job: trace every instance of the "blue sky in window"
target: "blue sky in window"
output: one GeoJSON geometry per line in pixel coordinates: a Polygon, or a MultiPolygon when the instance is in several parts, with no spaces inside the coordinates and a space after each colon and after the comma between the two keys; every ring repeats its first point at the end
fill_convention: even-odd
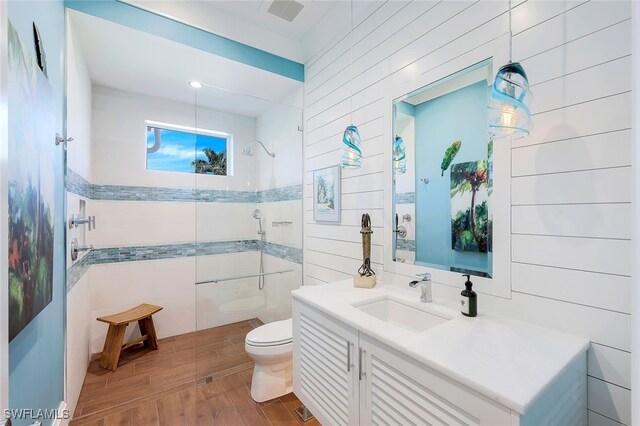
{"type": "MultiPolygon", "coordinates": [[[[208,147],[218,153],[226,151],[227,140],[223,138],[207,135],[196,135],[191,133],[173,130],[161,129],[161,145],[159,150],[154,153],[147,153],[147,169],[152,170],[156,170],[194,173],[194,168],[191,163],[197,158],[206,159],[203,149],[208,147]]],[[[155,139],[154,132],[152,127],[148,127],[147,132],[147,147],[153,147],[155,139]]]]}

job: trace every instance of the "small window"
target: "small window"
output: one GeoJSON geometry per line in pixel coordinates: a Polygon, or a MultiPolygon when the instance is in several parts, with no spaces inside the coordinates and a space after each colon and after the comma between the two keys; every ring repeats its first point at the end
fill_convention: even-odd
{"type": "Polygon", "coordinates": [[[232,135],[227,133],[147,121],[146,156],[146,170],[152,170],[206,174],[227,176],[232,174],[230,168],[231,163],[230,158],[232,151],[232,135]]]}

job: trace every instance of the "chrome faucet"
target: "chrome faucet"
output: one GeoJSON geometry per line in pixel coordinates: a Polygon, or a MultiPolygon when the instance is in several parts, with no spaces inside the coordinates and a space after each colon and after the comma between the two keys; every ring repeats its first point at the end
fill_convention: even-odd
{"type": "Polygon", "coordinates": [[[420,301],[424,303],[432,302],[431,273],[422,273],[415,276],[422,277],[421,281],[413,281],[409,283],[409,286],[413,288],[417,287],[418,284],[420,284],[421,295],[420,296],[420,301]]]}

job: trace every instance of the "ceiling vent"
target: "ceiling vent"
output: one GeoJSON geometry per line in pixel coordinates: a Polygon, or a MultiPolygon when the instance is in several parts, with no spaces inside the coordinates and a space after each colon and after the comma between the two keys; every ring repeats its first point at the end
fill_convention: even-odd
{"type": "Polygon", "coordinates": [[[292,22],[298,15],[304,7],[303,4],[293,0],[274,0],[270,7],[269,6],[268,12],[289,22],[292,22]]]}

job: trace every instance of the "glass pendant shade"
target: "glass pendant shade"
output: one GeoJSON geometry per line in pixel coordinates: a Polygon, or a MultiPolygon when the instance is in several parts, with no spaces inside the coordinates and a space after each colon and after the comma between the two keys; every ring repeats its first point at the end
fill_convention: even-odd
{"type": "Polygon", "coordinates": [[[403,140],[401,136],[396,136],[394,141],[393,150],[393,168],[396,173],[403,174],[406,172],[406,150],[405,145],[403,140]]]}
{"type": "Polygon", "coordinates": [[[509,63],[499,69],[492,87],[489,105],[489,125],[490,135],[495,139],[508,136],[516,139],[528,136],[532,128],[530,107],[532,96],[526,74],[522,66],[518,63],[509,63]]]}
{"type": "Polygon", "coordinates": [[[356,169],[361,167],[362,151],[361,146],[362,146],[360,134],[357,127],[353,125],[349,125],[345,130],[343,134],[342,166],[342,168],[349,169],[356,169]]]}

